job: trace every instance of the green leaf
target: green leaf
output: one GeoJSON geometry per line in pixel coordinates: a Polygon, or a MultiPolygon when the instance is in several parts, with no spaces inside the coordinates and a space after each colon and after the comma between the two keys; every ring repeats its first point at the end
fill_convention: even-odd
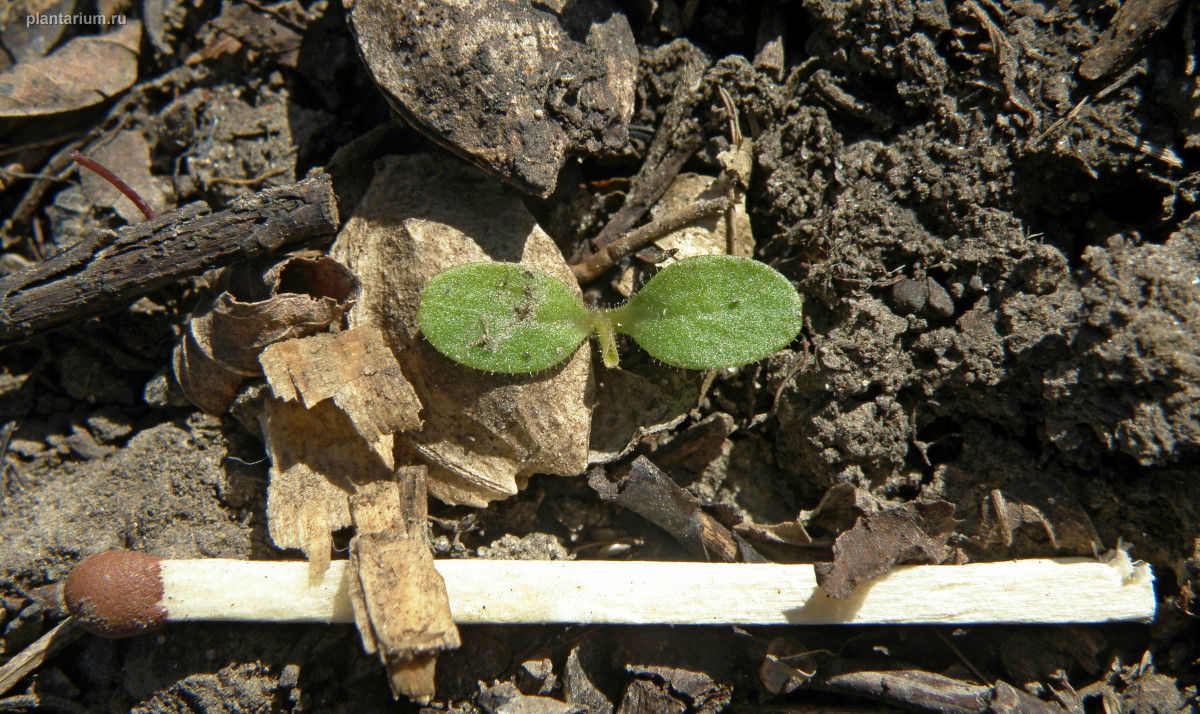
{"type": "Polygon", "coordinates": [[[730,256],[696,256],[675,263],[656,275],[625,305],[610,314],[616,331],[631,335],[648,353],[667,364],[690,369],[710,369],[737,366],[761,359],[789,344],[801,330],[802,299],[787,278],[769,266],[753,259],[730,256]]]}
{"type": "Polygon", "coordinates": [[[508,373],[536,372],[554,366],[570,356],[592,329],[590,312],[565,284],[545,273],[512,263],[475,263],[452,268],[433,278],[424,290],[417,318],[424,336],[437,350],[457,362],[476,369],[508,373]]]}

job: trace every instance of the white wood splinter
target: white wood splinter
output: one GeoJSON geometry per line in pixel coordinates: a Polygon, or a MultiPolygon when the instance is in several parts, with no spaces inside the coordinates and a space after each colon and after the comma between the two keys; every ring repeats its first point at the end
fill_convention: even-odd
{"type": "MultiPolygon", "coordinates": [[[[1150,566],[1131,563],[1127,554],[1118,550],[1104,562],[1078,558],[1025,560],[952,566],[898,566],[886,575],[859,587],[849,600],[831,600],[818,589],[812,565],[659,562],[436,560],[436,568],[446,582],[453,617],[459,624],[508,623],[820,625],[831,624],[1027,624],[1150,621],[1156,610],[1150,566]]],[[[334,561],[321,577],[311,581],[307,562],[205,560],[163,560],[130,551],[112,551],[87,558],[69,575],[63,592],[69,610],[90,631],[113,638],[151,630],[173,621],[353,622],[345,575],[346,563],[334,561]]]]}

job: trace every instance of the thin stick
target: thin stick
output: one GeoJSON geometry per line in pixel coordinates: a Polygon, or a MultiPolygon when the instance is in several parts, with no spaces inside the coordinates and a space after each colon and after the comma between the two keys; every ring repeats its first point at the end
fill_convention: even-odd
{"type": "Polygon", "coordinates": [[[192,203],[143,222],[95,234],[40,264],[0,278],[0,345],[40,334],[64,324],[123,308],[136,299],[177,280],[237,261],[247,260],[282,247],[293,247],[334,233],[338,226],[336,201],[328,175],[319,175],[291,185],[275,188],[235,199],[228,209],[215,213],[203,202],[192,203]]]}
{"type": "Polygon", "coordinates": [[[570,266],[581,284],[585,284],[597,278],[623,258],[655,238],[674,231],[702,218],[720,213],[728,207],[728,199],[723,197],[704,201],[692,204],[681,210],[645,225],[629,233],[620,239],[603,246],[581,263],[570,266]]]}
{"type": "Polygon", "coordinates": [[[77,151],[72,152],[70,158],[80,165],[92,171],[102,177],[128,198],[142,212],[146,219],[151,219],[155,217],[155,212],[143,198],[130,186],[103,165],[77,151]]]}
{"type": "Polygon", "coordinates": [[[67,644],[74,641],[82,632],[73,618],[68,618],[5,663],[0,669],[0,695],[4,694],[20,681],[37,669],[50,657],[67,644]]]}
{"type": "MultiPolygon", "coordinates": [[[[658,562],[439,560],[435,566],[445,581],[454,620],[461,624],[537,623],[717,625],[740,624],[1033,624],[1083,622],[1149,621],[1156,613],[1150,566],[1131,563],[1121,550],[1109,563],[1084,558],[1038,559],[953,566],[902,566],[858,589],[849,600],[832,600],[818,588],[813,565],[658,562]]],[[[313,579],[308,563],[222,560],[157,560],[144,555],[116,552],[137,560],[127,568],[113,552],[92,557],[111,559],[103,568],[78,566],[65,585],[68,606],[87,628],[112,636],[131,634],[172,621],[353,622],[343,561],[333,562],[321,577],[313,579]],[[119,603],[119,611],[109,617],[101,605],[119,603]]]]}

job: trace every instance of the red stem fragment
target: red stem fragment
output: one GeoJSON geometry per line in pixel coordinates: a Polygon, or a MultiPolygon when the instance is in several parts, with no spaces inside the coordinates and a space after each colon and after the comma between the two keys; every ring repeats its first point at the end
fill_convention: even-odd
{"type": "Polygon", "coordinates": [[[143,198],[131,187],[111,171],[99,163],[77,151],[72,151],[71,158],[79,165],[92,171],[107,181],[133,202],[136,207],[143,213],[147,220],[155,217],[155,212],[143,198]]]}

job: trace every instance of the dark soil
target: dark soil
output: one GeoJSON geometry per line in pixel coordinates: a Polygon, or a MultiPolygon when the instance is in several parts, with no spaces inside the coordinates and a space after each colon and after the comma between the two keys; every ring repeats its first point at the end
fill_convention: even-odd
{"type": "MultiPolygon", "coordinates": [[[[934,710],[933,698],[893,696],[886,705],[831,690],[773,694],[759,677],[767,647],[827,651],[844,666],[910,668],[977,685],[1004,683],[1044,700],[1048,711],[1183,712],[1197,707],[1200,593],[1200,70],[1196,68],[1197,12],[1185,2],[1160,32],[1097,78],[1081,76],[1080,59],[1100,42],[1120,3],[1113,0],[971,0],[622,1],[641,53],[636,106],[627,144],[567,165],[552,197],[525,201],[569,257],[580,254],[620,206],[657,130],[686,156],[685,170],[716,176],[728,131],[717,86],[732,94],[754,143],[754,171],[746,198],[760,257],[794,280],[806,300],[806,327],[792,348],[758,364],[717,373],[696,411],[640,448],[652,457],[717,412],[733,431],[662,468],[720,517],[769,524],[794,520],[837,484],[850,484],[889,504],[944,498],[962,522],[948,544],[964,559],[1090,554],[1125,542],[1155,569],[1161,609],[1153,625],[1044,627],[710,628],[468,627],[460,650],[440,658],[436,709],[467,712],[650,711],[887,711],[888,705],[934,710]],[[1027,508],[1011,530],[999,529],[995,493],[1027,508]],[[702,80],[667,111],[680,78],[694,69],[702,80]]],[[[267,464],[261,443],[236,418],[206,416],[180,398],[169,372],[171,350],[207,288],[201,278],[151,294],[124,311],[0,349],[0,660],[19,652],[62,617],[39,597],[87,554],[126,547],[165,557],[281,558],[264,526],[267,464]]],[[[0,216],[4,217],[0,273],[14,270],[125,220],[87,195],[76,175],[48,182],[24,174],[56,174],[69,141],[93,147],[131,130],[150,145],[150,173],[164,201],[176,205],[203,198],[219,209],[240,193],[292,182],[317,169],[332,172],[345,221],[365,189],[376,157],[441,149],[396,118],[369,79],[337,3],[288,0],[269,6],[164,0],[123,10],[145,22],[137,86],[96,107],[25,121],[0,118],[0,216]]],[[[83,636],[0,699],[0,709],[105,712],[394,712],[384,673],[349,627],[188,625],[121,642],[83,636]]],[[[632,513],[602,501],[583,478],[535,477],[523,494],[480,511],[430,504],[438,557],[688,557],[669,536],[632,513]]],[[[763,549],[785,561],[829,560],[833,532],[809,523],[815,546],[763,549]]],[[[10,65],[25,29],[23,11],[0,32],[0,70],[10,65]]],[[[60,42],[96,27],[68,27],[60,42]]],[[[1001,704],[983,700],[975,711],[1002,711],[1001,704]]]]}

